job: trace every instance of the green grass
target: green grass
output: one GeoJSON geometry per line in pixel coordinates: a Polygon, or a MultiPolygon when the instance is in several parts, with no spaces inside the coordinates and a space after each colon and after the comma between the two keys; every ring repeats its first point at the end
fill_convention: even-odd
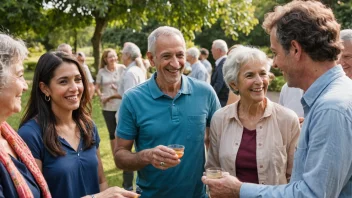
{"type": "MultiPolygon", "coordinates": [[[[122,171],[117,169],[115,165],[114,161],[110,147],[110,142],[108,133],[106,125],[103,117],[101,108],[99,100],[95,97],[92,102],[93,111],[92,113],[92,117],[94,121],[97,126],[99,134],[101,139],[100,146],[100,152],[104,168],[105,175],[108,181],[109,186],[122,186],[122,171]]],[[[32,86],[31,82],[33,77],[33,71],[27,72],[26,70],[25,75],[25,79],[29,82],[28,86],[29,88],[22,96],[22,112],[12,115],[7,121],[13,128],[17,130],[23,113],[24,108],[27,103],[29,99],[30,93],[32,86]]]]}

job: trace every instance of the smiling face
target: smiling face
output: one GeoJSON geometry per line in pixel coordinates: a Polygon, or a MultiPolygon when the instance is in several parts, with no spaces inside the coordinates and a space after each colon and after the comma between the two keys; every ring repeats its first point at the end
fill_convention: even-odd
{"type": "Polygon", "coordinates": [[[238,82],[236,83],[231,83],[230,85],[233,89],[238,90],[241,97],[241,100],[245,100],[246,102],[253,103],[258,103],[263,101],[265,97],[268,87],[269,82],[269,78],[266,64],[250,61],[250,62],[242,66],[241,67],[238,76],[238,82]]]}
{"type": "Polygon", "coordinates": [[[155,65],[157,72],[157,81],[160,86],[173,86],[181,83],[181,77],[184,69],[185,61],[185,44],[183,40],[178,36],[173,35],[169,36],[162,35],[156,40],[155,47],[155,56],[148,51],[148,57],[152,64],[155,65]]]}
{"type": "Polygon", "coordinates": [[[115,51],[112,51],[108,52],[108,53],[105,59],[105,60],[108,66],[109,65],[113,65],[117,62],[118,58],[118,57],[115,51]]]}
{"type": "Polygon", "coordinates": [[[53,78],[50,81],[48,86],[41,82],[40,83],[40,88],[44,94],[51,97],[51,107],[54,113],[57,114],[61,112],[71,111],[75,110],[79,108],[82,96],[84,89],[84,87],[81,74],[77,66],[73,63],[63,62],[54,72],[53,78]]]}
{"type": "Polygon", "coordinates": [[[352,79],[352,41],[345,41],[343,42],[344,48],[344,50],[343,50],[338,62],[340,64],[341,64],[347,76],[352,79]]]}
{"type": "Polygon", "coordinates": [[[24,69],[22,65],[22,61],[10,67],[8,73],[7,73],[4,87],[0,89],[0,106],[1,112],[0,114],[1,118],[6,118],[13,114],[13,113],[17,113],[21,111],[21,97],[24,91],[28,90],[28,86],[25,80],[23,75],[24,73],[24,69]]]}
{"type": "Polygon", "coordinates": [[[291,54],[286,52],[280,43],[278,42],[276,34],[276,28],[273,28],[270,34],[271,51],[272,51],[274,55],[273,60],[273,67],[275,68],[279,68],[283,73],[283,75],[288,84],[289,87],[298,87],[300,80],[301,76],[301,72],[300,69],[297,64],[295,64],[294,60],[291,54]]]}

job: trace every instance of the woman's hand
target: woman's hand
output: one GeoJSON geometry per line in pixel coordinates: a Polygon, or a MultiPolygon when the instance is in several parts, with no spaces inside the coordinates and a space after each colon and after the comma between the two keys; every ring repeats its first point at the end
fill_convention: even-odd
{"type": "MultiPolygon", "coordinates": [[[[119,187],[111,187],[99,193],[94,195],[95,198],[138,198],[140,195],[134,192],[128,191],[123,189],[119,187]]],[[[84,198],[88,197],[90,196],[86,196],[84,198]]]]}

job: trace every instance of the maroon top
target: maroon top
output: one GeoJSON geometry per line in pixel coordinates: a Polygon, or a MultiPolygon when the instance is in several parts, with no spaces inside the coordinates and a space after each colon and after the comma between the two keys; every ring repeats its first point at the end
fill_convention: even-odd
{"type": "Polygon", "coordinates": [[[258,184],[259,183],[258,179],[258,175],[256,157],[256,130],[249,130],[245,128],[244,127],[241,143],[237,154],[236,163],[236,176],[239,180],[243,182],[254,183],[258,184]]]}

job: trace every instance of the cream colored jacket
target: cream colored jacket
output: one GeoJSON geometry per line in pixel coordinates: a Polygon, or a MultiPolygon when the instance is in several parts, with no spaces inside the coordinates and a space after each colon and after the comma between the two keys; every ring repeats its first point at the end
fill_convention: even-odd
{"type": "MultiPolygon", "coordinates": [[[[263,116],[257,124],[256,129],[257,134],[256,139],[257,146],[256,150],[257,158],[256,156],[259,184],[275,185],[288,183],[291,175],[296,144],[300,133],[300,127],[297,115],[293,111],[274,103],[267,99],[267,106],[264,112],[263,116]]],[[[220,167],[234,176],[236,176],[236,170],[235,163],[238,150],[242,139],[243,127],[239,119],[237,110],[238,102],[226,106],[216,112],[212,117],[210,129],[210,146],[206,164],[206,168],[213,167],[220,167]]]]}

